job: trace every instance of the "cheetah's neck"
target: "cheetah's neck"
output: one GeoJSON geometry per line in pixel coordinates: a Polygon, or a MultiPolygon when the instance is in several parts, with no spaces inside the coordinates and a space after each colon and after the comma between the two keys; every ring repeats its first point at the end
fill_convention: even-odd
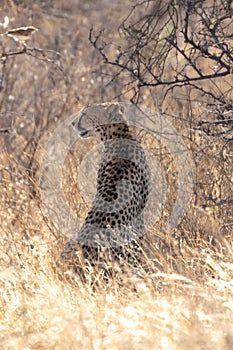
{"type": "Polygon", "coordinates": [[[133,134],[129,129],[128,125],[119,123],[115,123],[113,124],[105,125],[101,126],[102,131],[101,136],[101,141],[106,141],[119,138],[134,140],[135,140],[135,138],[133,134]]]}

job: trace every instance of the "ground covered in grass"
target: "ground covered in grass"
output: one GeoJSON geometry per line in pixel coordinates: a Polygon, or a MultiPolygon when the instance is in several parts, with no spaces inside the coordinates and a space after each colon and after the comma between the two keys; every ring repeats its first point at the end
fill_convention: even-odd
{"type": "MultiPolygon", "coordinates": [[[[11,28],[32,25],[39,29],[27,44],[27,51],[22,51],[22,47],[7,36],[1,37],[0,53],[5,58],[1,60],[0,121],[0,200],[1,204],[0,217],[0,349],[6,350],[137,349],[201,350],[216,349],[229,350],[233,348],[233,272],[232,215],[232,143],[226,139],[205,133],[195,127],[203,116],[209,120],[212,116],[199,100],[184,100],[184,95],[174,93],[165,104],[172,106],[178,130],[189,127],[183,134],[193,162],[195,192],[182,222],[171,235],[163,230],[163,223],[157,222],[148,234],[150,254],[145,253],[143,266],[136,270],[122,271],[116,266],[114,275],[106,282],[101,273],[85,266],[85,281],[61,262],[60,255],[67,237],[55,226],[45,209],[41,196],[39,181],[41,156],[49,137],[61,122],[87,104],[110,101],[129,101],[130,93],[125,90],[125,80],[111,82],[113,71],[101,62],[100,56],[88,41],[89,31],[92,25],[98,30],[104,25],[109,41],[122,40],[117,29],[133,2],[120,0],[111,4],[107,1],[28,1],[4,0],[1,9],[1,34],[11,28]],[[187,120],[187,107],[194,113],[187,120]]],[[[81,161],[95,144],[81,141],[70,149],[66,158],[63,183],[65,196],[72,210],[84,220],[88,207],[77,185],[81,161]]],[[[158,156],[162,169],[166,169],[166,180],[171,187],[165,204],[161,221],[166,219],[177,191],[176,170],[171,158],[166,155],[165,148],[145,136],[142,140],[154,155],[158,156]]],[[[158,106],[159,102],[148,89],[143,96],[145,106],[152,107],[158,106]]],[[[118,51],[117,45],[110,48],[110,55],[118,51]]]]}

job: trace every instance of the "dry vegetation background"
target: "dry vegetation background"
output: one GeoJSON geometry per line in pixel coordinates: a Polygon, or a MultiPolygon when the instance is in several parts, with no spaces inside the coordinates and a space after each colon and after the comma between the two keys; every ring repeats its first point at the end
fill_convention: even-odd
{"type": "MultiPolygon", "coordinates": [[[[90,274],[85,284],[68,270],[59,264],[59,254],[66,238],[53,227],[41,203],[38,182],[38,174],[41,153],[49,136],[60,122],[87,104],[109,101],[128,101],[131,96],[129,91],[125,94],[124,80],[115,81],[107,86],[112,76],[112,68],[103,64],[98,53],[89,42],[89,30],[93,24],[96,28],[106,27],[106,37],[110,40],[119,40],[117,28],[132,6],[133,1],[62,1],[0,0],[1,34],[9,28],[30,25],[40,28],[28,44],[27,52],[16,54],[21,49],[10,37],[1,37],[0,48],[2,68],[0,98],[0,179],[1,183],[0,240],[0,350],[81,349],[233,349],[233,318],[232,187],[232,159],[233,155],[232,132],[225,139],[220,133],[226,129],[216,130],[212,133],[196,127],[201,118],[207,120],[216,119],[216,114],[202,102],[201,95],[191,97],[186,89],[170,95],[163,107],[177,116],[176,127],[181,130],[185,124],[188,128],[184,135],[193,160],[195,187],[193,199],[187,214],[173,235],[163,235],[159,222],[151,234],[151,255],[147,262],[149,267],[138,274],[118,275],[107,283],[101,282],[101,276],[90,274]],[[6,17],[10,20],[8,27],[4,28],[6,17]]],[[[64,181],[65,193],[70,204],[79,214],[79,206],[82,200],[76,185],[79,164],[83,153],[91,149],[92,143],[83,143],[73,147],[66,161],[68,176],[64,181]]],[[[149,88],[144,94],[142,103],[149,107],[159,105],[162,89],[152,93],[149,88]]],[[[230,80],[220,81],[218,88],[226,89],[232,101],[232,75],[230,80]]],[[[169,158],[161,163],[168,170],[167,179],[168,183],[175,186],[169,158]]],[[[163,212],[169,211],[168,203],[163,212]]]]}

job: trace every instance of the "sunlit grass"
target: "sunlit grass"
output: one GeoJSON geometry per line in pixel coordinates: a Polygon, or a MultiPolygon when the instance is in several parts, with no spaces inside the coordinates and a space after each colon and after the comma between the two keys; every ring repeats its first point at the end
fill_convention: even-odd
{"type": "MultiPolygon", "coordinates": [[[[19,217],[15,222],[13,214],[6,209],[2,211],[2,221],[6,220],[8,224],[0,239],[1,259],[0,286],[1,310],[0,329],[0,341],[2,349],[144,349],[231,349],[233,340],[233,275],[232,252],[229,241],[221,244],[224,254],[203,242],[203,250],[200,241],[198,247],[192,249],[192,255],[188,246],[184,245],[179,257],[173,256],[168,248],[163,260],[159,250],[153,249],[154,258],[161,260],[160,271],[156,264],[154,272],[149,261],[150,270],[131,274],[119,273],[106,283],[97,273],[95,277],[95,288],[93,288],[93,275],[83,283],[79,277],[59,262],[59,248],[61,251],[64,238],[55,237],[56,233],[48,227],[38,207],[39,198],[30,201],[30,210],[34,206],[35,216],[25,210],[23,224],[19,217]]],[[[27,196],[31,191],[23,184],[21,195],[27,196]]]]}
{"type": "MultiPolygon", "coordinates": [[[[201,185],[197,187],[196,204],[191,207],[175,237],[165,234],[156,226],[152,231],[144,250],[144,266],[136,271],[123,272],[116,267],[116,274],[106,282],[101,273],[85,268],[85,282],[61,261],[60,256],[66,238],[53,227],[43,207],[40,197],[38,182],[39,155],[33,153],[36,148],[39,154],[49,134],[56,126],[59,119],[65,118],[85,104],[115,100],[115,96],[121,93],[121,87],[116,84],[105,86],[112,77],[106,66],[100,66],[100,60],[88,41],[88,31],[93,23],[103,21],[117,26],[126,13],[124,1],[112,4],[117,11],[113,12],[107,1],[101,2],[102,8],[95,2],[80,2],[80,8],[74,1],[42,2],[4,1],[4,16],[9,16],[11,28],[31,23],[40,29],[32,44],[61,52],[56,66],[25,56],[9,59],[1,95],[1,128],[14,127],[14,133],[0,133],[0,203],[0,350],[72,350],[80,349],[115,350],[119,349],[184,350],[231,350],[233,346],[233,268],[232,207],[200,208],[212,192],[217,196],[220,190],[223,197],[230,192],[232,181],[232,153],[230,149],[224,159],[215,157],[217,151],[211,148],[216,142],[200,132],[197,137],[191,124],[187,133],[193,141],[191,149],[196,156],[196,182],[201,185]]],[[[84,219],[88,209],[77,188],[78,163],[74,145],[70,164],[66,158],[64,181],[64,194],[72,209],[84,219]]],[[[183,127],[184,109],[175,111],[175,99],[168,101],[183,127]]],[[[167,180],[172,183],[174,174],[170,159],[163,159],[164,168],[170,169],[167,180]]],[[[144,90],[147,106],[154,105],[157,101],[149,100],[150,91],[144,90]]],[[[87,153],[88,145],[78,144],[80,157],[87,153]]],[[[6,50],[15,50],[14,43],[5,40],[6,50]]],[[[197,116],[202,116],[203,111],[201,103],[197,110],[193,109],[197,116]]],[[[156,153],[158,145],[145,140],[156,153]]],[[[172,199],[174,193],[170,192],[168,197],[172,199]]]]}

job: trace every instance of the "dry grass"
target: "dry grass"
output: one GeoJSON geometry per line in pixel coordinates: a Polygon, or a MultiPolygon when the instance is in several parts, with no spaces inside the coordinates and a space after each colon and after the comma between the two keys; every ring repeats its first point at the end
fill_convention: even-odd
{"type": "MultiPolygon", "coordinates": [[[[117,19],[124,16],[128,8],[127,2],[119,1],[112,5],[107,1],[100,1],[100,7],[90,2],[77,6],[75,1],[40,2],[36,1],[3,1],[3,16],[9,16],[11,27],[33,24],[41,30],[33,39],[33,45],[61,52],[62,58],[58,58],[55,65],[22,54],[8,61],[4,84],[0,98],[0,128],[10,128],[10,134],[1,133],[0,178],[1,184],[0,241],[0,350],[108,349],[195,349],[233,349],[233,287],[232,206],[203,209],[201,205],[210,193],[231,197],[232,186],[232,153],[229,145],[223,162],[222,155],[206,137],[200,134],[192,136],[191,151],[196,154],[195,171],[197,184],[195,202],[191,206],[182,224],[172,237],[162,234],[161,227],[155,227],[148,238],[150,251],[145,258],[146,268],[138,273],[123,274],[119,271],[108,283],[103,282],[101,274],[85,271],[87,282],[82,284],[81,279],[60,262],[60,253],[66,238],[54,228],[45,212],[40,197],[38,182],[39,157],[49,135],[59,122],[85,104],[111,100],[119,93],[121,87],[113,84],[107,91],[104,87],[108,77],[100,74],[98,69],[107,70],[100,63],[96,54],[88,44],[88,30],[93,23],[100,25],[104,18],[106,27],[114,22],[111,13],[117,10],[117,19]]],[[[76,185],[78,162],[76,167],[71,167],[67,158],[67,169],[71,176],[64,183],[67,198],[73,209],[81,200],[76,185]]],[[[5,50],[12,50],[13,42],[4,42],[5,50]]],[[[168,174],[168,184],[173,182],[172,174],[168,174]]],[[[84,153],[87,145],[82,145],[84,153]]],[[[169,160],[163,166],[168,166],[169,160]]]]}
{"type": "MultiPolygon", "coordinates": [[[[203,238],[193,239],[191,232],[183,232],[183,237],[178,240],[165,237],[157,230],[151,238],[152,258],[147,260],[148,266],[147,272],[141,271],[140,276],[119,274],[107,283],[103,282],[100,275],[86,272],[87,281],[84,285],[79,278],[59,263],[59,253],[65,238],[53,229],[40,210],[41,205],[39,196],[33,192],[30,186],[31,180],[21,168],[14,168],[14,162],[10,158],[2,171],[2,186],[1,235],[0,241],[1,253],[0,292],[1,298],[1,326],[0,341],[2,349],[152,349],[225,349],[231,349],[233,340],[232,328],[233,290],[233,273],[231,237],[217,241],[213,246],[203,238]]],[[[210,220],[202,212],[199,216],[200,226],[211,232],[210,220]]]]}
{"type": "Polygon", "coordinates": [[[4,249],[11,240],[11,248],[1,265],[0,283],[1,289],[1,349],[144,349],[214,349],[231,349],[233,340],[232,327],[233,292],[232,279],[233,271],[231,247],[225,248],[224,254],[217,254],[200,243],[199,249],[184,252],[171,263],[171,255],[167,250],[167,256],[159,261],[166,273],[146,273],[142,277],[130,276],[119,276],[107,283],[103,283],[96,274],[95,281],[100,283],[94,291],[89,280],[83,285],[78,276],[54,266],[54,252],[56,248],[56,240],[45,227],[34,237],[30,237],[26,243],[24,237],[2,239],[1,245],[4,249]],[[183,274],[175,270],[183,264],[183,274]]]}

